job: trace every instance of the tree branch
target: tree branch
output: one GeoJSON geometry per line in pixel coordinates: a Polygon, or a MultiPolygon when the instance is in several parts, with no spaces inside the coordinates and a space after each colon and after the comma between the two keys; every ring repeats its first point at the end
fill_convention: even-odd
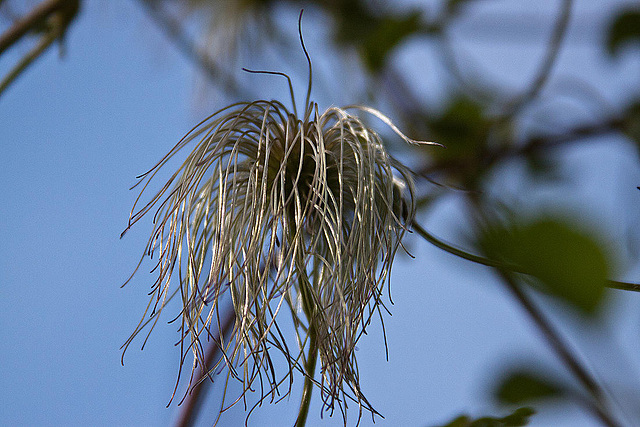
{"type": "Polygon", "coordinates": [[[28,32],[44,24],[48,17],[53,14],[59,12],[63,12],[68,21],[76,14],[79,6],[79,0],[48,0],[42,2],[37,6],[27,15],[13,24],[13,26],[3,33],[0,37],[0,55],[15,43],[28,32]]]}

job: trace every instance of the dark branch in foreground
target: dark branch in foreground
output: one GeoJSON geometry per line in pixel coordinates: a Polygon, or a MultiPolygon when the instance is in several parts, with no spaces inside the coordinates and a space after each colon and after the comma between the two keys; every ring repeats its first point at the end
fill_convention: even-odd
{"type": "Polygon", "coordinates": [[[60,13],[72,17],[77,11],[79,4],[79,0],[49,0],[41,3],[37,6],[27,15],[15,23],[5,32],[0,37],[0,55],[26,34],[44,24],[47,19],[54,13],[60,13]]]}
{"type": "MultiPolygon", "coordinates": [[[[205,380],[195,386],[188,394],[183,404],[182,410],[178,419],[175,425],[177,427],[190,427],[194,425],[207,388],[210,384],[205,380]]],[[[213,339],[210,343],[205,360],[206,364],[204,368],[205,371],[215,364],[220,355],[220,347],[217,339],[213,339]]],[[[222,334],[226,336],[233,327],[235,322],[235,312],[231,306],[222,326],[222,334]]],[[[221,337],[219,333],[218,339],[221,337]]]]}
{"type": "Polygon", "coordinates": [[[55,40],[62,40],[68,27],[78,13],[80,0],[49,0],[40,4],[24,17],[18,20],[4,33],[0,37],[0,55],[27,34],[31,33],[42,33],[39,37],[40,41],[4,76],[0,82],[0,95],[19,75],[48,49],[55,40]]]}

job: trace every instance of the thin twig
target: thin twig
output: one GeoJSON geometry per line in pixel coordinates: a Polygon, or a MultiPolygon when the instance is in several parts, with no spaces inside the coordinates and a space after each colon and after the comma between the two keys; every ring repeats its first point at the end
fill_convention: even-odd
{"type": "Polygon", "coordinates": [[[44,29],[39,43],[29,51],[7,75],[0,81],[0,94],[34,61],[57,39],[62,39],[69,24],[78,12],[80,1],[76,0],[50,0],[41,3],[28,14],[14,23],[11,27],[0,36],[0,55],[18,41],[29,32],[44,29]]]}
{"type": "Polygon", "coordinates": [[[313,377],[315,372],[318,353],[316,326],[312,324],[310,319],[309,335],[310,341],[309,350],[305,366],[305,379],[302,397],[298,415],[296,422],[295,427],[305,427],[306,422],[310,406],[311,398],[314,385],[314,381],[313,377]]]}
{"type": "MultiPolygon", "coordinates": [[[[528,314],[560,360],[586,390],[593,400],[586,402],[600,421],[608,427],[616,427],[621,425],[614,418],[610,412],[607,401],[606,394],[592,375],[570,348],[552,324],[518,284],[514,277],[515,270],[506,265],[493,265],[496,272],[508,290],[528,314]]],[[[471,213],[473,218],[479,218],[486,222],[486,217],[479,201],[474,194],[470,194],[470,206],[474,209],[471,213]]],[[[455,253],[459,256],[465,251],[455,249],[455,253]]],[[[478,262],[480,257],[473,256],[475,262],[478,262]]],[[[450,246],[445,244],[439,244],[440,248],[450,246]]],[[[422,229],[426,235],[426,230],[422,229]]]]}

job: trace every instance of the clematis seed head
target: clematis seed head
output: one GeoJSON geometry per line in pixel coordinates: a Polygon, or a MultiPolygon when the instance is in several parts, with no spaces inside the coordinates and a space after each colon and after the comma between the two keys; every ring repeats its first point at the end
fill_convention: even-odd
{"type": "Polygon", "coordinates": [[[365,106],[332,107],[322,112],[308,98],[302,118],[277,101],[261,100],[237,103],[221,109],[193,128],[160,162],[140,178],[141,194],[133,208],[127,229],[151,211],[155,211],[152,231],[142,258],[156,258],[150,305],[125,347],[147,326],[150,333],[170,298],[181,299],[179,318],[182,353],[180,371],[188,353],[193,353],[192,379],[206,376],[227,368],[227,381],[234,379],[243,383],[243,395],[260,383],[260,401],[290,392],[295,371],[305,373],[305,348],[314,347],[320,359],[320,377],[315,380],[327,408],[334,409],[337,404],[344,415],[348,400],[374,412],[361,391],[355,349],[359,339],[374,316],[382,318],[384,290],[403,235],[414,214],[414,188],[410,171],[388,154],[379,135],[352,112],[360,110],[378,117],[407,142],[420,143],[404,136],[384,114],[365,106]],[[232,332],[218,339],[223,356],[215,366],[206,366],[203,344],[219,326],[220,313],[231,306],[236,320],[232,332]],[[178,153],[189,147],[190,151],[179,168],[146,203],[141,202],[156,174],[178,153]],[[278,373],[273,360],[276,354],[286,358],[286,372],[278,373]],[[286,336],[281,323],[292,320],[293,336],[286,336]]]}

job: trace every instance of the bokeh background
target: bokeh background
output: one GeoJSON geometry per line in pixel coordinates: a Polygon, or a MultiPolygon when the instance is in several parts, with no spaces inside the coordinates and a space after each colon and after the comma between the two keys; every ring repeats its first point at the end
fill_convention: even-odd
{"type": "MultiPolygon", "coordinates": [[[[514,2],[494,0],[455,2],[446,29],[436,28],[449,3],[440,1],[373,2],[366,7],[374,17],[387,16],[397,20],[378,41],[361,27],[376,24],[360,15],[334,14],[331,2],[264,2],[252,13],[253,2],[239,2],[251,12],[223,14],[224,6],[163,2],[86,0],[69,27],[61,48],[54,44],[0,95],[0,378],[0,425],[171,425],[181,411],[175,402],[166,409],[176,379],[179,357],[177,326],[167,323],[178,308],[161,320],[142,352],[139,338],[126,354],[122,367],[120,348],[140,319],[154,275],[144,270],[122,289],[142,253],[151,224],[144,221],[120,239],[137,192],[129,190],[136,176],[152,167],[194,124],[228,102],[258,98],[289,100],[285,79],[242,73],[241,67],[281,71],[291,74],[299,101],[303,101],[307,82],[306,61],[297,42],[297,16],[304,6],[303,32],[314,66],[314,98],[322,107],[366,102],[387,113],[413,137],[423,139],[474,138],[485,124],[479,117],[496,117],[511,96],[526,92],[543,61],[564,1],[514,2]],[[185,41],[171,33],[172,21],[200,50],[190,52],[185,41]],[[454,117],[472,117],[469,122],[442,123],[447,111],[454,117]],[[227,20],[209,20],[214,10],[227,20]],[[383,42],[395,36],[400,39],[386,48],[383,42]],[[469,103],[455,111],[455,101],[469,103]]],[[[479,178],[459,171],[435,170],[417,184],[424,208],[418,218],[427,229],[461,246],[471,247],[473,228],[463,198],[469,185],[522,212],[556,211],[598,234],[616,256],[615,279],[638,282],[640,179],[637,138],[634,143],[632,105],[640,100],[640,52],[638,41],[624,42],[613,54],[606,48],[612,24],[623,11],[638,10],[638,1],[573,1],[566,34],[542,88],[509,125],[516,143],[538,135],[560,134],[602,123],[623,124],[554,148],[538,158],[522,158],[488,167],[479,178]]],[[[421,426],[443,424],[457,416],[506,415],[514,408],[497,403],[492,390],[511,366],[538,366],[562,381],[573,382],[524,313],[489,270],[446,254],[412,235],[405,242],[413,257],[400,255],[393,270],[391,315],[384,319],[390,359],[386,360],[381,327],[375,322],[357,346],[362,389],[384,419],[376,418],[376,426],[421,426]]],[[[625,425],[640,424],[640,294],[610,290],[597,316],[586,317],[557,299],[532,293],[571,346],[611,394],[617,415],[625,425]]],[[[560,400],[537,405],[530,425],[599,425],[579,404],[560,400]]],[[[293,425],[303,380],[297,380],[290,398],[276,405],[264,405],[251,416],[250,425],[293,425]]],[[[418,169],[438,165],[438,154],[411,151],[373,119],[370,123],[388,139],[391,152],[418,169]]],[[[0,34],[38,2],[0,1],[0,34]]],[[[0,73],[4,76],[29,50],[37,34],[0,55],[0,73]]],[[[196,425],[210,425],[217,411],[216,394],[221,389],[215,383],[209,390],[196,425]]],[[[343,425],[340,415],[320,417],[321,406],[316,394],[309,416],[308,426],[343,425]]],[[[246,417],[241,404],[224,415],[219,425],[242,425],[246,417]]],[[[463,155],[471,145],[447,149],[463,155]]],[[[372,425],[371,418],[365,414],[360,425],[372,425]]],[[[350,425],[358,413],[349,412],[350,425]]]]}

